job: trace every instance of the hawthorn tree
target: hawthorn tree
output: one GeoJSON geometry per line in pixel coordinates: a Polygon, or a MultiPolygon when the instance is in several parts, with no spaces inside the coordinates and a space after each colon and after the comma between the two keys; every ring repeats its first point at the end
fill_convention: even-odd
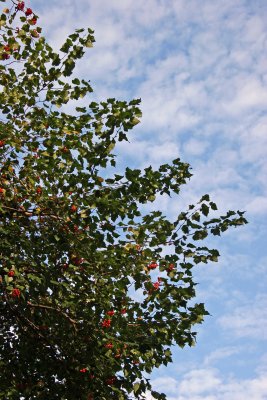
{"type": "Polygon", "coordinates": [[[178,194],[181,186],[187,182],[191,175],[189,165],[177,159],[154,170],[149,166],[143,170],[126,168],[124,175],[116,173],[116,163],[113,151],[117,142],[127,140],[127,134],[139,121],[141,114],[139,107],[140,100],[123,101],[112,98],[100,103],[78,104],[73,114],[64,112],[64,105],[78,100],[91,93],[92,89],[88,81],[71,78],[76,61],[83,56],[86,47],[92,47],[94,40],[93,30],[78,29],[67,38],[58,55],[46,42],[37,23],[38,16],[22,0],[1,0],[7,7],[3,9],[0,21],[0,111],[0,324],[0,399],[79,399],[83,400],[145,398],[145,392],[151,390],[155,399],[166,399],[165,395],[153,391],[147,376],[153,369],[172,361],[171,346],[193,346],[196,336],[192,326],[202,322],[207,312],[203,304],[194,304],[195,291],[192,270],[195,264],[218,261],[219,251],[204,246],[202,240],[209,235],[219,235],[230,227],[247,223],[242,212],[229,211],[225,216],[210,216],[209,212],[218,209],[207,194],[171,222],[159,211],[143,215],[142,204],[154,201],[156,196],[178,194]]]}

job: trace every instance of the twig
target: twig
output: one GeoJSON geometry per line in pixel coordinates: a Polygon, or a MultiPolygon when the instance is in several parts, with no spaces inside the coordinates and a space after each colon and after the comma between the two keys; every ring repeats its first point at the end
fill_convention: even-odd
{"type": "Polygon", "coordinates": [[[34,304],[29,301],[27,303],[30,307],[34,307],[44,309],[48,309],[56,311],[62,315],[72,324],[75,331],[77,332],[77,325],[76,327],[77,322],[68,315],[68,314],[57,308],[55,308],[51,306],[40,304],[34,304]]]}

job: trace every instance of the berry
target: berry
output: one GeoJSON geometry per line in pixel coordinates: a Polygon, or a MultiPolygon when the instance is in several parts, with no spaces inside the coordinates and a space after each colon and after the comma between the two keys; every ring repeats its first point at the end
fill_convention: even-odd
{"type": "Polygon", "coordinates": [[[159,282],[155,282],[154,284],[153,282],[153,286],[155,290],[158,290],[160,286],[160,283],[159,282]]]}
{"type": "Polygon", "coordinates": [[[2,140],[0,140],[0,147],[3,147],[5,144],[6,143],[2,140]]]}
{"type": "Polygon", "coordinates": [[[36,192],[39,196],[42,192],[42,189],[43,188],[39,187],[36,189],[36,192]]]}
{"type": "Polygon", "coordinates": [[[111,377],[106,380],[106,384],[109,385],[113,385],[115,383],[116,379],[116,377],[114,376],[112,377],[111,377]]]}
{"type": "Polygon", "coordinates": [[[122,308],[124,309],[121,309],[120,313],[123,315],[127,313],[127,309],[126,308],[122,308]]]}
{"type": "Polygon", "coordinates": [[[21,293],[19,289],[15,288],[12,290],[12,294],[11,294],[13,298],[17,298],[15,297],[19,298],[21,293]]]}
{"type": "Polygon", "coordinates": [[[167,272],[171,272],[175,267],[175,264],[170,264],[168,268],[167,267],[167,272]]]}
{"type": "Polygon", "coordinates": [[[0,187],[0,195],[5,193],[5,189],[0,187]]]}
{"type": "Polygon", "coordinates": [[[111,326],[111,320],[109,319],[104,319],[102,323],[102,327],[106,327],[107,328],[111,326]]]}
{"type": "Polygon", "coordinates": [[[8,272],[8,276],[11,277],[13,277],[15,275],[15,271],[11,270],[8,272]]]}
{"type": "Polygon", "coordinates": [[[21,2],[19,2],[17,6],[17,10],[23,11],[25,4],[23,1],[21,2]]]}
{"type": "Polygon", "coordinates": [[[158,264],[154,262],[152,263],[148,266],[148,269],[153,269],[157,268],[158,264]]]}
{"type": "Polygon", "coordinates": [[[33,13],[31,8],[27,8],[25,12],[25,15],[28,16],[32,14],[33,13]]]}
{"type": "Polygon", "coordinates": [[[36,25],[37,21],[37,19],[38,18],[34,17],[30,20],[29,19],[29,23],[32,25],[36,25]]]}
{"type": "Polygon", "coordinates": [[[8,52],[9,51],[11,50],[9,46],[7,45],[5,45],[4,48],[4,50],[8,52]]]}
{"type": "Polygon", "coordinates": [[[71,212],[76,212],[77,210],[77,206],[73,204],[70,209],[71,212]]]}
{"type": "Polygon", "coordinates": [[[87,369],[85,368],[83,368],[81,369],[80,370],[81,373],[86,373],[87,371],[87,369]]]}
{"type": "Polygon", "coordinates": [[[106,313],[108,316],[113,316],[115,314],[114,310],[111,310],[106,313]]]}
{"type": "Polygon", "coordinates": [[[72,263],[77,266],[83,263],[84,262],[84,258],[81,258],[75,257],[72,259],[72,263]]]}
{"type": "Polygon", "coordinates": [[[104,347],[108,349],[112,349],[113,348],[113,344],[111,342],[106,344],[105,345],[104,347]]]}

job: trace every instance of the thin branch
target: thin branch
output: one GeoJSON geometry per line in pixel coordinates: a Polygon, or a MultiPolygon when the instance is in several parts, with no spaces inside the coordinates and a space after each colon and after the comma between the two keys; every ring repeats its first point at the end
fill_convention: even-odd
{"type": "Polygon", "coordinates": [[[44,309],[53,310],[59,313],[65,317],[73,326],[74,329],[77,333],[77,325],[76,327],[77,322],[68,315],[68,314],[57,308],[55,308],[51,306],[40,304],[34,304],[29,301],[26,303],[31,307],[39,308],[44,309]]]}

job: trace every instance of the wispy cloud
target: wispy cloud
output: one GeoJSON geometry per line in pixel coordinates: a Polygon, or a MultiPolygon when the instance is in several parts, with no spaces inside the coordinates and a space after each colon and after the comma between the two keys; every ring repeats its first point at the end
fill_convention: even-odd
{"type": "Polygon", "coordinates": [[[218,322],[224,331],[227,331],[228,334],[233,334],[240,338],[247,337],[259,340],[267,340],[267,296],[262,294],[256,297],[253,302],[247,302],[241,306],[238,306],[233,309],[232,312],[225,315],[218,319],[218,322]]]}

